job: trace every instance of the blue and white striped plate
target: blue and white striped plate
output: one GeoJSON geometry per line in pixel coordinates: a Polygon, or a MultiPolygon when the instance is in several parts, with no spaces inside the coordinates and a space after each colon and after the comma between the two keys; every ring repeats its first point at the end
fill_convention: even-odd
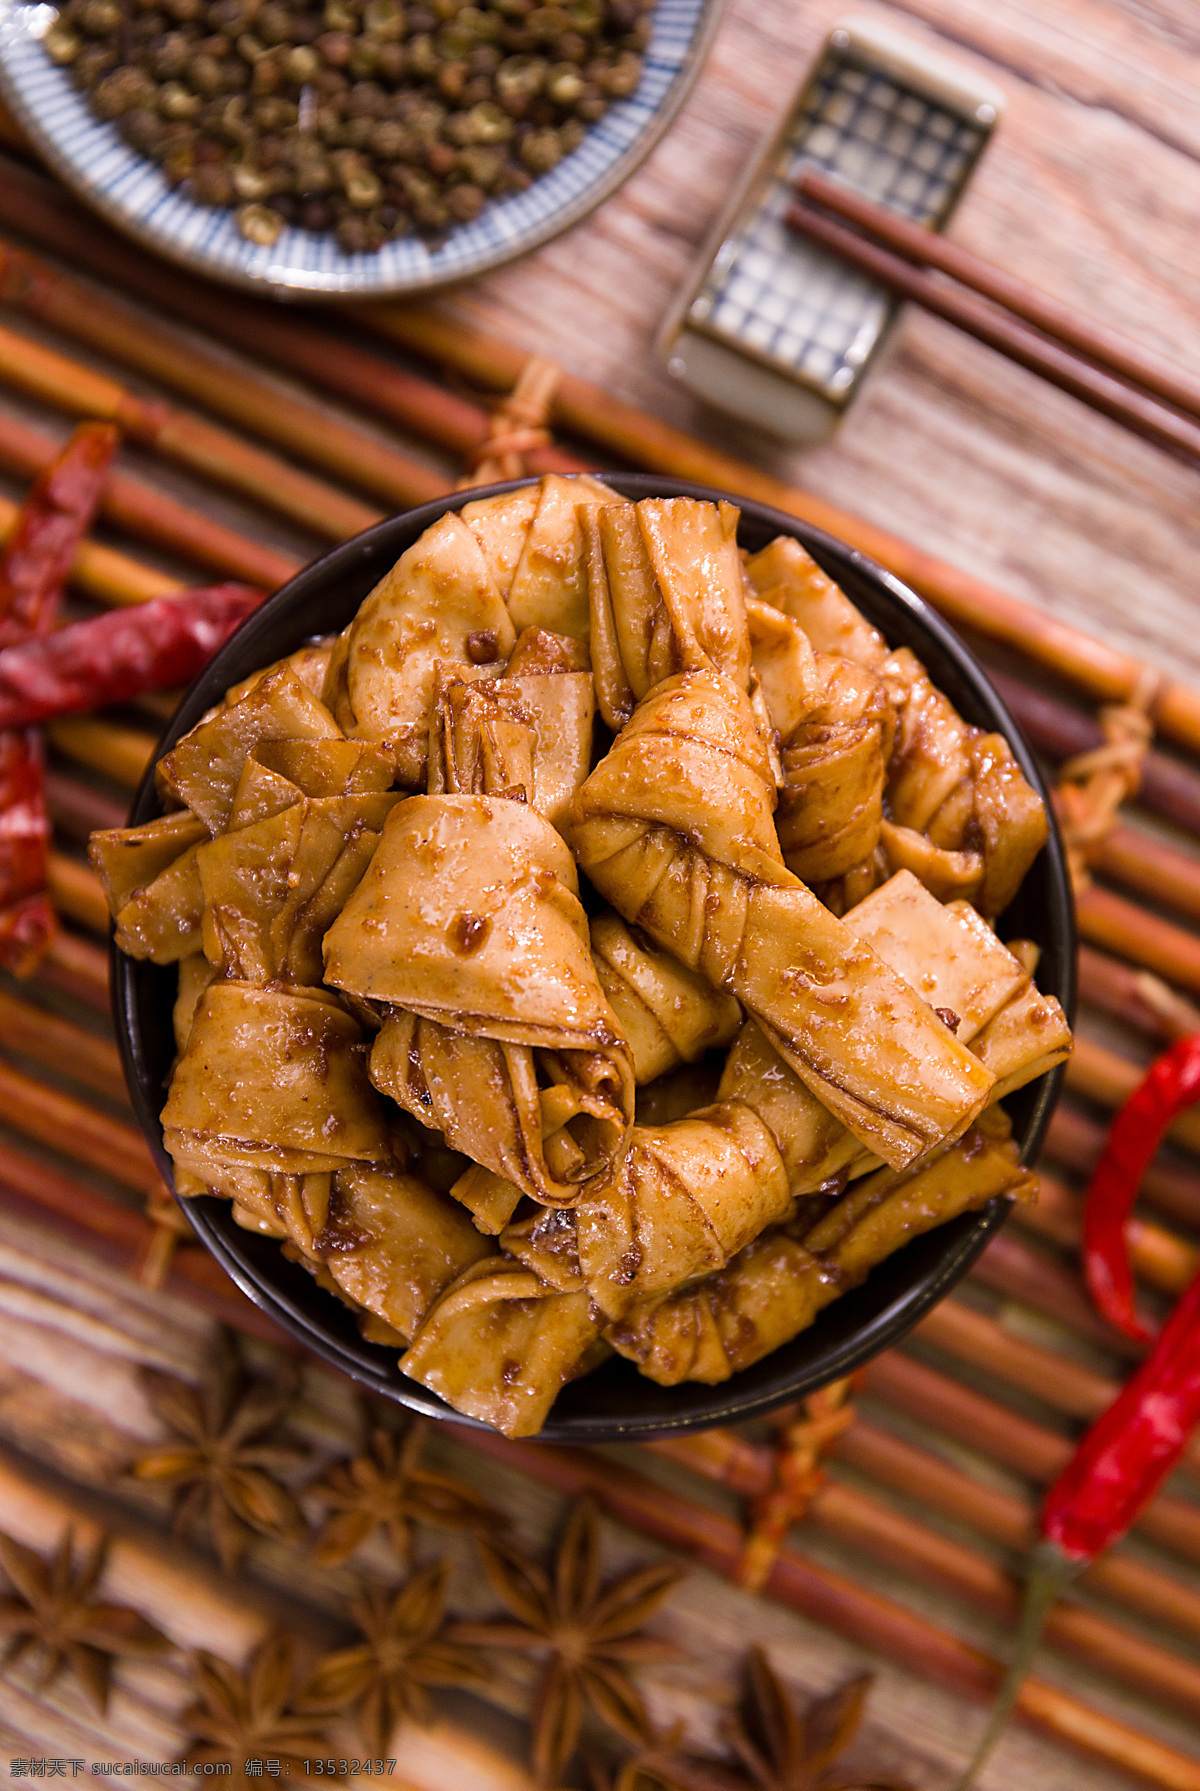
{"type": "Polygon", "coordinates": [[[391,295],[425,290],[486,272],[537,247],[578,221],[616,189],[648,154],[683,102],[706,52],[724,0],[656,0],[642,80],[633,96],[616,104],[587,134],[579,148],[523,193],[499,200],[433,246],[413,237],[390,242],[375,254],[345,254],[330,236],[287,227],[270,248],[243,239],[230,211],[200,206],[169,187],[158,167],[124,143],[113,124],[97,120],[64,71],[51,62],[40,43],[57,10],[42,0],[0,0],[0,93],[44,158],[79,195],[121,229],[177,262],[237,285],[272,288],[279,296],[391,295]]]}

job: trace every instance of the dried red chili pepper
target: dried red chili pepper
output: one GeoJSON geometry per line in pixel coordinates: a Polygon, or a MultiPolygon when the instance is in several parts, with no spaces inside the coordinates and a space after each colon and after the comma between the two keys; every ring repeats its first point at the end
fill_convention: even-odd
{"type": "Polygon", "coordinates": [[[1135,1310],[1133,1273],[1126,1238],[1126,1224],[1143,1177],[1172,1121],[1200,1098],[1200,1036],[1181,1039],[1158,1058],[1114,1120],[1086,1197],[1083,1246],[1085,1274],[1092,1298],[1107,1320],[1131,1339],[1145,1343],[1151,1339],[1135,1310]]]}
{"type": "MultiPolygon", "coordinates": [[[[1048,1611],[1069,1583],[1098,1555],[1121,1539],[1178,1462],[1191,1432],[1200,1421],[1200,1274],[1177,1302],[1151,1351],[1104,1414],[1088,1430],[1070,1462],[1044,1499],[1014,1656],[983,1739],[970,1766],[954,1791],[966,1791],[1001,1733],[1017,1701],[1048,1611]]],[[[1200,1035],[1177,1042],[1157,1061],[1113,1123],[1107,1154],[1089,1190],[1089,1203],[1099,1185],[1104,1223],[1096,1228],[1092,1245],[1102,1257],[1107,1316],[1132,1313],[1132,1276],[1124,1246],[1124,1221],[1166,1125],[1200,1096],[1200,1035]],[[1104,1176],[1114,1138],[1118,1146],[1111,1175],[1104,1176]]]]}
{"type": "Polygon", "coordinates": [[[52,627],[58,603],[81,539],[90,526],[100,501],[120,434],[112,425],[88,422],[78,426],[57,458],[36,477],[26,496],[0,563],[0,648],[32,634],[46,632],[52,627]]]}
{"type": "Polygon", "coordinates": [[[39,737],[34,729],[0,731],[0,962],[17,976],[31,973],[54,936],[55,918],[44,889],[50,828],[42,794],[42,763],[39,737]]]}
{"type": "Polygon", "coordinates": [[[157,599],[127,610],[112,611],[0,651],[0,727],[20,727],[64,712],[98,707],[191,680],[240,623],[262,600],[262,593],[244,585],[228,582],[157,599]]]}
{"type": "MultiPolygon", "coordinates": [[[[33,481],[0,562],[0,647],[48,632],[54,624],[58,600],[83,535],[95,516],[119,434],[111,425],[87,423],[77,428],[58,457],[33,481]]],[[[23,729],[0,732],[0,963],[17,975],[30,975],[53,939],[57,922],[45,891],[50,829],[42,791],[41,746],[35,734],[23,729]]]]}

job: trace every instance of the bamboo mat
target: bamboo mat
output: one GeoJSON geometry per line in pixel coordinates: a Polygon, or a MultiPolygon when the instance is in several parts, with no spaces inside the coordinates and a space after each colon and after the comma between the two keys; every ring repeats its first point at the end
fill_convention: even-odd
{"type": "MultiPolygon", "coordinates": [[[[712,1746],[747,1642],[763,1641],[789,1682],[815,1692],[866,1663],[878,1669],[862,1755],[927,1791],[946,1785],[981,1720],[980,1701],[1010,1636],[1020,1552],[1035,1496],[1130,1359],[1087,1309],[1077,1266],[1078,1192],[1109,1112],[1155,1047],[1191,1020],[1200,992],[1200,826],[1200,761],[1164,752],[1145,782],[1158,807],[1133,803],[1097,851],[1085,898],[1082,1039],[1045,1157],[1039,1206],[1016,1215],[968,1280],[904,1345],[870,1365],[821,1487],[765,1597],[729,1585],[746,1499],[770,1482],[772,1432],[764,1425],[657,1448],[620,1448],[581,1456],[438,1429],[427,1459],[488,1492],[532,1545],[554,1536],[570,1498],[590,1485],[611,1517],[605,1556],[616,1567],[668,1550],[699,1562],[662,1622],[687,1659],[643,1675],[656,1716],[712,1746]]],[[[314,1570],[278,1543],[256,1542],[242,1574],[224,1577],[200,1549],[168,1541],[165,1501],[119,1476],[130,1454],[161,1434],[136,1371],[142,1364],[195,1381],[211,1351],[214,1319],[241,1329],[261,1362],[288,1348],[195,1247],[180,1248],[161,1289],[141,1278],[156,1234],[143,1214],[162,1197],[120,1085],[107,1010],[104,903],[82,855],[89,829],[119,823],[168,704],[156,703],[50,728],[54,895],[65,924],[61,943],[32,984],[0,984],[0,1527],[48,1554],[69,1515],[117,1535],[105,1591],[142,1609],[178,1642],[236,1658],[274,1621],[319,1649],[345,1638],[346,1570],[314,1570]]],[[[447,373],[411,349],[422,340],[456,353],[437,308],[391,318],[409,353],[356,326],[288,312],[271,322],[190,280],[190,297],[160,285],[146,309],[131,299],[138,267],[105,231],[64,211],[15,165],[0,172],[0,460],[13,495],[73,416],[119,414],[130,435],[100,528],[76,565],[77,607],[136,600],[219,570],[270,583],[372,516],[447,488],[488,426],[480,386],[502,387],[514,357],[464,351],[447,373]]],[[[1134,1534],[1074,1597],[1039,1664],[1041,1735],[1015,1727],[982,1784],[990,1789],[1143,1783],[1200,1791],[1200,1449],[1134,1534]],[[1100,1755],[1065,1751],[1070,1731],[1090,1733],[1100,1755]]],[[[0,1753],[166,1759],[179,1749],[186,1688],[176,1664],[123,1665],[103,1723],[66,1687],[38,1693],[17,1668],[0,1677],[0,1753]]],[[[411,1786],[522,1786],[528,1676],[511,1660],[489,1698],[448,1698],[432,1730],[405,1733],[400,1770],[411,1786]]],[[[1184,1122],[1146,1187],[1137,1237],[1137,1265],[1151,1306],[1178,1291],[1193,1271],[1200,1242],[1200,1123],[1184,1122]]],[[[1077,684],[1050,678],[1043,635],[1022,655],[1016,626],[974,636],[1051,759],[1086,745],[1096,712],[1077,684]]],[[[295,1423],[312,1455],[303,1479],[351,1445],[355,1410],[346,1384],[308,1364],[295,1423]]],[[[541,450],[535,465],[615,464],[611,451],[584,437],[578,432],[541,450]]],[[[452,1606],[467,1616],[493,1607],[457,1543],[452,1606]]]]}

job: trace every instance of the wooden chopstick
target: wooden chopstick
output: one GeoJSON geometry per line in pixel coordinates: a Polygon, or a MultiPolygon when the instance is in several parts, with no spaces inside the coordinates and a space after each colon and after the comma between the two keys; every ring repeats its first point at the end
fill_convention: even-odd
{"type": "Polygon", "coordinates": [[[1193,419],[1200,420],[1200,378],[1162,360],[1115,331],[1080,317],[1067,305],[1039,291],[932,230],[870,200],[818,170],[805,170],[796,185],[801,196],[866,232],[900,256],[919,265],[934,268],[1024,320],[1046,336],[1071,349],[1100,369],[1154,396],[1193,419]]]}
{"type": "Polygon", "coordinates": [[[908,298],[1150,442],[1193,463],[1200,461],[1200,422],[1194,422],[1089,362],[973,293],[956,289],[806,202],[796,202],[785,215],[789,226],[902,296],[908,298]]]}

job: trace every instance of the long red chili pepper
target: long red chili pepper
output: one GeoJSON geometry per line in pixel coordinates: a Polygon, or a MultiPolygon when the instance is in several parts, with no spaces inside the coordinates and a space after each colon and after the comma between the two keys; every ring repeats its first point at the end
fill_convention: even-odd
{"type": "Polygon", "coordinates": [[[46,632],[53,626],[57,605],[81,539],[90,526],[100,501],[120,434],[111,424],[81,423],[58,456],[35,479],[26,496],[0,563],[0,648],[32,634],[46,632]]]}
{"type": "Polygon", "coordinates": [[[239,624],[262,601],[262,593],[244,585],[230,582],[156,599],[127,610],[112,611],[0,651],[0,728],[20,727],[64,712],[98,707],[190,681],[239,624]]]}
{"type": "MultiPolygon", "coordinates": [[[[48,632],[54,624],[59,598],[81,539],[90,525],[101,497],[119,434],[109,425],[89,423],[78,427],[57,459],[38,476],[22,504],[15,527],[0,562],[0,646],[48,632]]],[[[45,891],[50,828],[43,797],[40,742],[30,730],[22,729],[0,732],[0,964],[19,975],[30,974],[53,939],[57,922],[45,891]]]]}
{"type": "Polygon", "coordinates": [[[1158,1058],[1112,1124],[1103,1154],[1088,1190],[1085,1206],[1083,1249],[1085,1273],[1091,1296],[1107,1321],[1137,1342],[1149,1342],[1149,1334],[1135,1312],[1134,1282],[1125,1229],[1139,1186],[1169,1124],[1200,1098],[1200,1036],[1180,1040],[1158,1058]]]}
{"type": "MultiPolygon", "coordinates": [[[[1044,1500],[1014,1657],[972,1765],[954,1791],[966,1791],[1001,1733],[1017,1701],[1048,1611],[1068,1584],[1097,1556],[1121,1539],[1178,1462],[1190,1434],[1200,1421],[1200,1274],[1177,1303],[1150,1352],[1105,1413],[1089,1429],[1069,1463],[1044,1500]]],[[[1123,1224],[1145,1169],[1168,1122],[1200,1097],[1200,1036],[1192,1036],[1171,1047],[1156,1063],[1120,1113],[1109,1137],[1121,1145],[1111,1177],[1104,1178],[1108,1155],[1093,1181],[1089,1201],[1098,1185],[1105,1205],[1097,1249],[1104,1251],[1105,1289],[1117,1288],[1111,1310],[1132,1309],[1132,1275],[1124,1296],[1119,1272],[1124,1254],[1123,1224]]]]}

